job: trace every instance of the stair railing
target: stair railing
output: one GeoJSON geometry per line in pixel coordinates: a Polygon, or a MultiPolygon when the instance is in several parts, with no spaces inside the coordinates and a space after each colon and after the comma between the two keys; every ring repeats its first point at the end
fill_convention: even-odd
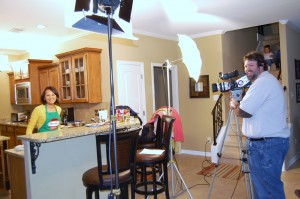
{"type": "Polygon", "coordinates": [[[221,93],[219,96],[218,100],[217,100],[215,105],[211,113],[213,117],[213,145],[215,145],[217,144],[216,140],[219,133],[223,125],[222,114],[222,98],[223,94],[221,93]]]}

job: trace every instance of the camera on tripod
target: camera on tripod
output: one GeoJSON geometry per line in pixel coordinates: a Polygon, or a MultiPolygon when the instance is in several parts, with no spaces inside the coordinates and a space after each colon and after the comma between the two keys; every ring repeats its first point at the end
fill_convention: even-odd
{"type": "Polygon", "coordinates": [[[237,70],[235,70],[229,73],[224,73],[220,72],[219,74],[219,78],[224,81],[223,82],[217,83],[213,83],[212,86],[212,91],[215,92],[219,91],[220,92],[224,92],[231,91],[233,97],[237,100],[241,100],[241,97],[243,92],[243,88],[246,88],[250,86],[251,82],[250,82],[245,74],[242,74],[243,76],[235,80],[236,77],[240,76],[240,72],[237,70]],[[227,80],[228,78],[228,82],[223,80],[227,80]]]}

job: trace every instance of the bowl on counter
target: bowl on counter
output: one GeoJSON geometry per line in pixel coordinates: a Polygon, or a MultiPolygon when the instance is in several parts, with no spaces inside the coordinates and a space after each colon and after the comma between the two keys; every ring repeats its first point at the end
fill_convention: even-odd
{"type": "Polygon", "coordinates": [[[85,122],[77,121],[73,121],[75,122],[67,122],[67,125],[65,125],[69,128],[76,127],[84,126],[85,124],[85,122]]]}

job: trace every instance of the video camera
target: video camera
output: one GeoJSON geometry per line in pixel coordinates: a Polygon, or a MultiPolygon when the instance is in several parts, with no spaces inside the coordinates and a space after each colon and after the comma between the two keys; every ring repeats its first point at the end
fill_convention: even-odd
{"type": "Polygon", "coordinates": [[[213,83],[212,86],[212,91],[214,92],[221,91],[219,92],[235,91],[231,93],[236,99],[241,100],[241,96],[243,91],[243,88],[249,87],[251,84],[251,82],[250,82],[245,74],[243,74],[243,76],[235,80],[234,78],[239,76],[240,74],[238,70],[234,70],[236,71],[231,71],[233,72],[223,74],[221,71],[219,74],[219,78],[222,80],[228,80],[227,82],[225,81],[218,83],[213,83]]]}

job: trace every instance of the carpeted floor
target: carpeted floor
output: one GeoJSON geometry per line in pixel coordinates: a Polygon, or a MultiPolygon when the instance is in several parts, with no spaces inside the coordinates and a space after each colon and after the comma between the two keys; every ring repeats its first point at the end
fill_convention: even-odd
{"type": "MultiPolygon", "coordinates": [[[[229,179],[236,180],[244,180],[244,174],[241,170],[241,166],[226,164],[219,164],[216,171],[216,177],[229,179]]],[[[209,166],[202,169],[201,171],[197,172],[198,175],[211,176],[212,176],[215,170],[215,164],[210,164],[209,166]]]]}

